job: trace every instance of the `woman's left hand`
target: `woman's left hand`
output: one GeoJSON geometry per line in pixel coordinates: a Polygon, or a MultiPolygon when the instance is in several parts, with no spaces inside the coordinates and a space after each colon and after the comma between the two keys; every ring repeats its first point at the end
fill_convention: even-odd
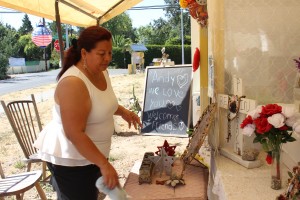
{"type": "Polygon", "coordinates": [[[123,119],[128,122],[129,129],[130,128],[131,128],[132,123],[134,127],[136,130],[139,125],[141,127],[142,125],[140,119],[140,117],[136,114],[133,112],[126,109],[124,109],[124,110],[121,116],[122,116],[123,119]]]}

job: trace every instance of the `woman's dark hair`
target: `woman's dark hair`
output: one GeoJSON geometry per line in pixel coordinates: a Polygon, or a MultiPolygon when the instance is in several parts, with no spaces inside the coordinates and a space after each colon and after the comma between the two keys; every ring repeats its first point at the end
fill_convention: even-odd
{"type": "Polygon", "coordinates": [[[67,51],[64,57],[64,62],[61,70],[57,76],[57,80],[72,66],[78,62],[81,58],[81,49],[85,49],[88,52],[95,48],[96,43],[100,41],[113,39],[112,38],[111,32],[106,29],[102,27],[98,26],[92,26],[83,30],[80,35],[78,39],[79,40],[73,39],[72,41],[72,45],[67,51]]]}

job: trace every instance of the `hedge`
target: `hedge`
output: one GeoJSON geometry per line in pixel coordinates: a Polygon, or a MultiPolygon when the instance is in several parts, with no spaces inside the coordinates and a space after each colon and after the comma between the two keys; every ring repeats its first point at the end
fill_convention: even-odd
{"type": "MultiPolygon", "coordinates": [[[[147,66],[151,65],[153,58],[161,58],[162,56],[161,50],[164,46],[166,48],[165,53],[169,54],[169,59],[170,59],[176,63],[174,64],[181,64],[182,62],[181,45],[172,45],[168,46],[162,45],[146,45],[147,49],[148,49],[145,53],[145,66],[147,66]]],[[[116,68],[127,68],[128,64],[132,63],[131,62],[131,56],[127,51],[125,54],[126,61],[125,59],[126,65],[124,62],[124,53],[121,48],[114,47],[113,50],[113,59],[110,65],[116,68]]],[[[190,64],[191,62],[191,46],[189,45],[185,45],[184,48],[184,56],[185,64],[190,64]]]]}

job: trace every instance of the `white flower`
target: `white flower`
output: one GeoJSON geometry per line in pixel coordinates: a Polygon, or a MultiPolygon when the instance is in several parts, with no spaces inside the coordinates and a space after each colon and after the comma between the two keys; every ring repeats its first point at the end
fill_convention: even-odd
{"type": "Polygon", "coordinates": [[[267,118],[268,122],[276,128],[279,128],[285,125],[284,120],[285,122],[285,118],[283,114],[278,113],[276,114],[275,114],[267,118]]]}
{"type": "Polygon", "coordinates": [[[262,110],[262,106],[257,106],[257,108],[249,112],[248,113],[247,115],[251,116],[253,120],[261,116],[260,115],[260,114],[262,110]]]}
{"type": "Polygon", "coordinates": [[[242,134],[243,134],[250,137],[254,132],[255,130],[255,125],[253,124],[247,124],[242,130],[242,134]]]}
{"type": "Polygon", "coordinates": [[[277,104],[280,105],[282,108],[282,114],[286,117],[288,118],[291,117],[297,113],[297,108],[295,104],[277,104]]]}
{"type": "Polygon", "coordinates": [[[293,127],[293,131],[297,133],[298,134],[300,134],[300,121],[296,121],[298,122],[294,123],[293,127]]]}
{"type": "Polygon", "coordinates": [[[294,124],[298,121],[300,121],[300,113],[297,113],[292,116],[286,119],[286,122],[285,122],[287,126],[293,127],[294,124]]]}

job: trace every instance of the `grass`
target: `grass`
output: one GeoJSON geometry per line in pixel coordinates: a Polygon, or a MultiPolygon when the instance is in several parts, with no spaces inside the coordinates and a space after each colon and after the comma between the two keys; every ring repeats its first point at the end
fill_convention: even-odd
{"type": "Polygon", "coordinates": [[[27,166],[26,165],[23,161],[18,160],[14,165],[15,168],[19,169],[23,169],[27,166]]]}
{"type": "Polygon", "coordinates": [[[115,161],[119,159],[112,156],[109,156],[109,160],[110,162],[114,162],[115,161]]]}

